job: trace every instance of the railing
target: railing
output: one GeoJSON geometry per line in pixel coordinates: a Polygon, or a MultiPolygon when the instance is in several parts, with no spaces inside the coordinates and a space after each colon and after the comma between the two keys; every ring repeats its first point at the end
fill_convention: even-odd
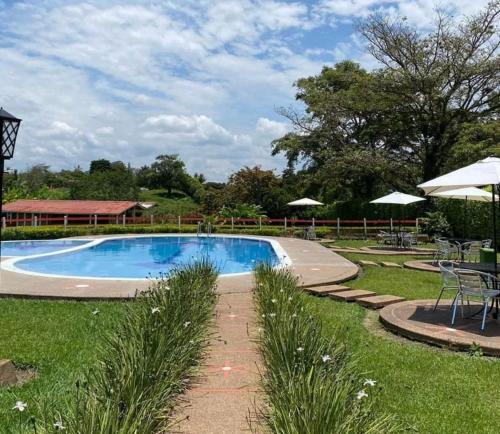
{"type": "MultiPolygon", "coordinates": [[[[312,218],[308,219],[294,218],[260,218],[218,217],[214,223],[207,223],[207,232],[211,232],[213,226],[221,226],[234,229],[254,227],[261,229],[265,227],[281,228],[285,230],[292,230],[308,227],[323,228],[328,229],[339,237],[343,232],[356,232],[367,237],[369,233],[378,230],[385,230],[390,231],[399,227],[412,228],[415,232],[419,232],[419,219],[406,219],[402,220],[394,219],[318,219],[312,218]]],[[[204,216],[128,216],[124,215],[114,216],[52,216],[36,215],[28,218],[13,218],[9,216],[2,217],[2,227],[39,226],[57,225],[66,227],[79,225],[94,226],[110,224],[121,225],[176,225],[180,232],[181,226],[194,225],[193,232],[198,231],[199,223],[204,221],[204,216]]]]}

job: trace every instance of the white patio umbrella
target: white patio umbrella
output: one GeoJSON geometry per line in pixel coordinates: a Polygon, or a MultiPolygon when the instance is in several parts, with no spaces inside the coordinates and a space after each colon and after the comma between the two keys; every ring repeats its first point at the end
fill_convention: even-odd
{"type": "Polygon", "coordinates": [[[303,199],[296,200],[288,203],[287,205],[292,206],[315,206],[324,205],[323,203],[307,198],[301,198],[303,199]]]}
{"type": "Polygon", "coordinates": [[[488,202],[492,202],[492,195],[491,193],[476,187],[466,187],[458,189],[442,191],[431,193],[428,195],[434,197],[452,199],[465,200],[464,209],[464,237],[466,236],[467,220],[467,203],[470,199],[471,201],[488,202]]]}
{"type": "MultiPolygon", "coordinates": [[[[423,198],[403,193],[399,192],[394,192],[390,194],[371,201],[370,203],[379,204],[392,204],[401,205],[405,206],[409,204],[425,200],[425,198],[423,198]]],[[[401,230],[401,218],[398,225],[401,230]]],[[[404,218],[404,208],[403,210],[403,220],[404,218]]]]}
{"type": "Polygon", "coordinates": [[[493,157],[489,157],[470,165],[454,171],[418,185],[427,194],[468,187],[476,187],[488,185],[492,186],[491,198],[493,215],[493,235],[495,254],[495,272],[497,269],[497,259],[496,254],[498,250],[497,245],[496,212],[496,208],[495,204],[496,200],[495,189],[500,182],[500,158],[493,157]]]}

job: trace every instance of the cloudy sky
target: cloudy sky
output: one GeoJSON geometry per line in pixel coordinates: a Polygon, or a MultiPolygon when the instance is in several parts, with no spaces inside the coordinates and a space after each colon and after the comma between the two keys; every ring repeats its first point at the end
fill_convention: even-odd
{"type": "MultiPolygon", "coordinates": [[[[363,43],[355,33],[354,22],[374,11],[402,15],[425,32],[437,2],[429,0],[328,0],[306,1],[266,0],[172,0],[144,1],[92,0],[82,1],[42,0],[18,1],[0,0],[0,105],[23,120],[15,157],[8,166],[22,169],[43,162],[56,169],[80,166],[86,169],[90,160],[100,158],[130,162],[134,167],[149,163],[160,153],[179,153],[191,173],[202,172],[211,180],[224,180],[228,174],[244,165],[261,165],[266,168],[282,169],[283,159],[270,156],[270,140],[284,134],[290,126],[276,113],[276,107],[294,105],[293,82],[300,77],[319,73],[322,66],[351,58],[369,68],[374,66],[373,60],[363,52],[363,43]]],[[[458,15],[473,13],[486,4],[486,0],[440,0],[439,5],[458,15]]]]}

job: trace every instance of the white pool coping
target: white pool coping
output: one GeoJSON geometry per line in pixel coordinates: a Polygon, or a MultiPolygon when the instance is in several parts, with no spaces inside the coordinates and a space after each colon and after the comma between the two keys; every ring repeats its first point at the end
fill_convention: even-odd
{"type": "MultiPolygon", "coordinates": [[[[90,248],[110,240],[145,238],[153,238],[180,237],[193,238],[197,235],[189,234],[171,234],[138,234],[107,236],[96,238],[64,238],[48,240],[19,240],[3,241],[7,242],[38,241],[77,241],[79,240],[88,242],[79,246],[73,247],[52,252],[34,255],[10,257],[0,263],[0,268],[4,270],[20,274],[38,277],[43,277],[65,279],[94,280],[101,281],[148,281],[158,279],[153,277],[145,278],[105,277],[64,275],[34,272],[16,267],[17,262],[29,259],[35,259],[70,253],[90,248]]],[[[279,260],[279,264],[274,268],[284,268],[292,265],[292,260],[277,240],[257,236],[222,234],[217,234],[209,236],[208,238],[227,238],[244,239],[258,241],[262,241],[270,244],[279,260]]],[[[253,273],[251,270],[246,272],[220,274],[219,277],[223,278],[249,275],[253,273]]],[[[203,239],[208,237],[204,234],[203,239]]]]}

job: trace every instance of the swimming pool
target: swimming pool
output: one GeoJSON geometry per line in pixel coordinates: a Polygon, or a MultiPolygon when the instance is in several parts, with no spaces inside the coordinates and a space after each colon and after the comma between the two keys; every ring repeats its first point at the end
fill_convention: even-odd
{"type": "Polygon", "coordinates": [[[143,279],[149,277],[156,277],[175,268],[197,260],[207,259],[215,265],[221,274],[233,274],[251,272],[257,263],[264,262],[278,265],[286,254],[280,250],[279,244],[261,239],[235,237],[157,236],[140,236],[138,237],[115,237],[102,240],[96,240],[84,247],[78,247],[70,251],[16,260],[6,268],[33,274],[56,276],[119,279],[143,279]]]}
{"type": "Polygon", "coordinates": [[[89,242],[91,240],[25,240],[21,241],[1,241],[1,249],[2,257],[12,257],[38,255],[48,253],[80,246],[89,242]]]}

